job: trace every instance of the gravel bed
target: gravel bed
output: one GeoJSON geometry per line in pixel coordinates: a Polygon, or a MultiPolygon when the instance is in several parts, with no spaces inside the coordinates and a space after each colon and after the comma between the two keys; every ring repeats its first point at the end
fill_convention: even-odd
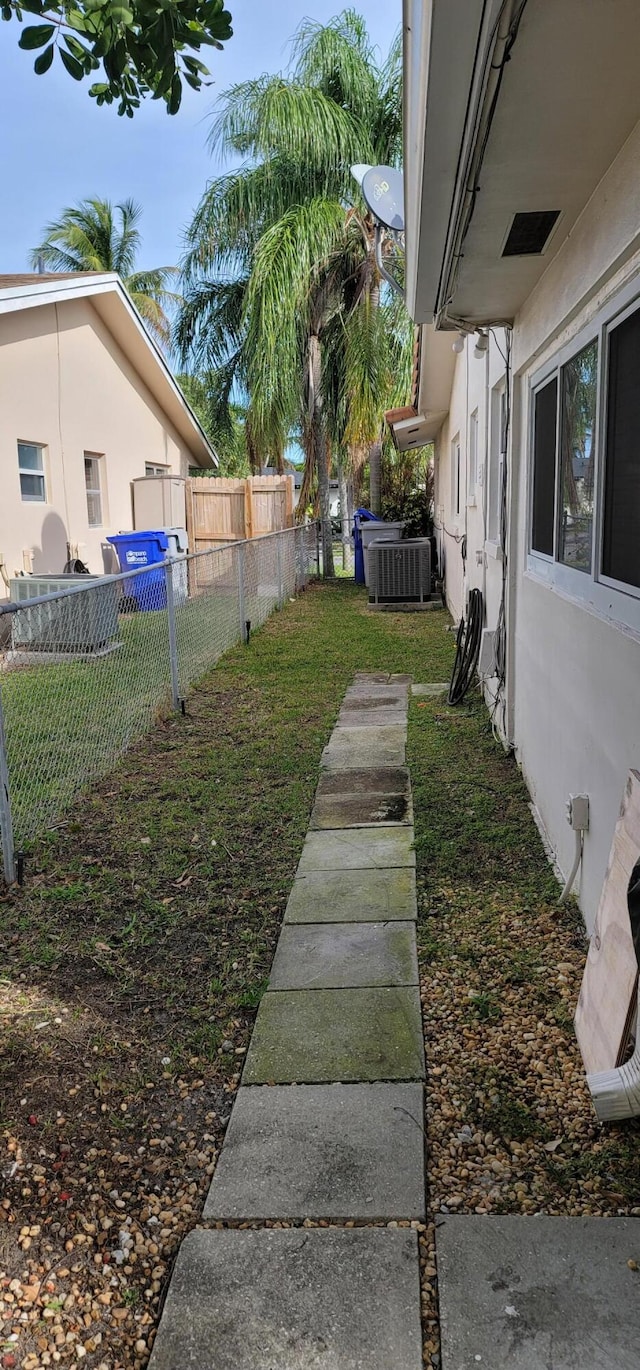
{"type": "MultiPolygon", "coordinates": [[[[474,698],[457,711],[430,702],[413,707],[409,724],[418,862],[418,945],[427,1065],[426,1116],[429,1233],[440,1213],[640,1216],[640,1118],[603,1126],[596,1120],[572,1023],[588,946],[583,919],[575,901],[559,907],[559,889],[529,810],[529,798],[516,765],[492,738],[482,703],[474,698]]],[[[423,1269],[423,1315],[425,1319],[425,1363],[439,1367],[436,1264],[431,1252],[423,1269]]]]}

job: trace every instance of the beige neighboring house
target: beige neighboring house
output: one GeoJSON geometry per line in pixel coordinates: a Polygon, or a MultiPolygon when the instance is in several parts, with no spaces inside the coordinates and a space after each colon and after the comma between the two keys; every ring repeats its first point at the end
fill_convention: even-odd
{"type": "Polygon", "coordinates": [[[61,573],[70,557],[79,557],[95,574],[114,569],[112,549],[106,541],[109,534],[133,528],[131,480],[149,475],[188,475],[189,467],[215,468],[217,459],[168,366],[115,274],[80,273],[0,276],[0,595],[5,594],[8,578],[24,571],[61,573]]]}

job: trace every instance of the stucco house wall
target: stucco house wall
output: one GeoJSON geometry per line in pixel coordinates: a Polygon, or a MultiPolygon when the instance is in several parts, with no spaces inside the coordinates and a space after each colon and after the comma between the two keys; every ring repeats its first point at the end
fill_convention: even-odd
{"type": "Polygon", "coordinates": [[[637,595],[617,593],[597,604],[589,578],[574,570],[572,584],[545,583],[528,558],[530,454],[530,380],[560,348],[579,336],[608,301],[614,305],[621,291],[640,297],[640,123],[599,185],[573,231],[517,317],[514,332],[514,368],[518,403],[512,504],[513,556],[519,572],[515,597],[513,723],[518,754],[542,820],[565,872],[571,867],[574,838],[566,820],[564,805],[570,793],[589,793],[591,826],[585,837],[580,888],[581,903],[589,929],[593,925],[627,773],[631,767],[640,768],[640,638],[637,595]]]}
{"type": "Polygon", "coordinates": [[[78,546],[78,554],[93,573],[113,569],[111,549],[105,540],[108,534],[132,527],[131,480],[145,474],[145,462],[166,466],[168,473],[187,475],[193,456],[87,297],[45,304],[0,315],[0,550],[8,576],[27,569],[30,561],[34,572],[61,572],[67,559],[67,542],[78,546]],[[18,441],[45,446],[46,503],[22,500],[18,464],[18,441]],[[84,453],[100,456],[103,526],[89,527],[84,468],[84,453]]]}
{"type": "MultiPolygon", "coordinates": [[[[574,854],[574,838],[564,810],[570,794],[588,793],[590,801],[590,826],[585,838],[578,897],[589,929],[593,926],[617,815],[629,767],[640,768],[640,598],[632,590],[602,595],[593,590],[593,579],[578,570],[560,576],[533,562],[529,554],[530,430],[531,382],[563,346],[580,345],[603,306],[640,299],[640,123],[633,131],[583,211],[572,232],[515,318],[512,339],[512,419],[508,457],[509,571],[507,590],[510,634],[506,740],[513,744],[543,825],[562,871],[569,872],[574,854]]],[[[500,550],[485,532],[481,499],[491,502],[492,393],[504,383],[503,340],[499,329],[483,359],[474,358],[472,337],[457,358],[449,415],[436,440],[436,522],[455,532],[451,506],[453,438],[460,432],[468,483],[469,417],[477,407],[480,433],[477,470],[485,472],[474,506],[465,506],[467,559],[465,575],[460,544],[441,530],[446,552],[447,600],[455,620],[464,609],[466,589],[477,584],[485,593],[487,627],[495,628],[502,585],[500,550]]],[[[487,682],[487,699],[491,705],[491,682],[487,682]]]]}

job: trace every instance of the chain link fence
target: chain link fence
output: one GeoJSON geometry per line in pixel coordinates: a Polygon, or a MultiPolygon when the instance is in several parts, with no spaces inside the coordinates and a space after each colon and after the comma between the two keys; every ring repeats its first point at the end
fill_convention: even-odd
{"type": "Polygon", "coordinates": [[[276,610],[299,592],[319,570],[317,525],[312,524],[174,559],[115,576],[81,580],[52,594],[38,594],[43,582],[29,576],[18,582],[20,601],[0,605],[0,822],[4,876],[8,884],[15,879],[17,853],[58,817],[170,708],[179,709],[190,688],[231,647],[244,640],[276,610]]]}

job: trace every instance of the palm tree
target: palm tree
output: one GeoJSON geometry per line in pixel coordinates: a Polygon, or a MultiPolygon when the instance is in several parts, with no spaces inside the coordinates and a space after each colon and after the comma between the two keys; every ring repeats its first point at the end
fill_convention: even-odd
{"type": "Polygon", "coordinates": [[[172,329],[165,309],[180,298],[168,289],[168,283],[176,273],[176,267],[165,267],[144,271],[134,269],[141,242],[138,224],[142,213],[141,206],[130,199],[113,206],[110,201],[97,198],[88,198],[76,205],[65,209],[59,219],[48,224],[43,231],[43,242],[31,252],[31,265],[37,269],[42,263],[53,271],[117,273],[121,278],[135,306],[152,335],[165,347],[169,342],[172,329]]]}
{"type": "Polygon", "coordinates": [[[186,362],[222,371],[230,398],[238,387],[248,396],[248,412],[255,444],[273,460],[282,455],[291,428],[301,430],[306,457],[305,494],[317,473],[327,572],[332,570],[329,506],[329,471],[332,450],[359,467],[380,438],[382,416],[396,372],[398,330],[390,329],[390,305],[374,259],[374,224],[350,172],[351,163],[398,163],[401,151],[401,51],[397,40],[385,62],[379,64],[362,18],[349,9],[325,26],[306,20],[294,38],[292,66],[288,75],[267,76],[232,87],[222,96],[215,113],[210,140],[212,148],[225,156],[244,157],[243,165],[213,180],[206,190],[189,231],[184,266],[184,302],[176,332],[176,344],[186,362]]]}
{"type": "Polygon", "coordinates": [[[218,475],[230,477],[248,477],[255,468],[246,411],[246,407],[230,400],[222,394],[219,372],[178,374],[177,379],[188,401],[198,418],[219,459],[218,475]]]}

